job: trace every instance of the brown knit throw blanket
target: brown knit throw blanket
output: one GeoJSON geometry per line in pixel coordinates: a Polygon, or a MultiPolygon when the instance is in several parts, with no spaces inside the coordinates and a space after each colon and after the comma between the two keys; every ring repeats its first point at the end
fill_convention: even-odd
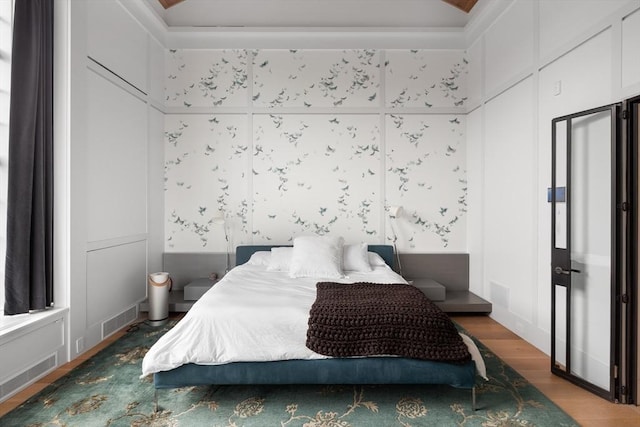
{"type": "Polygon", "coordinates": [[[345,284],[322,282],[317,284],[317,297],[310,311],[306,347],[317,353],[334,357],[389,355],[454,363],[462,363],[472,360],[469,351],[449,317],[418,289],[410,285],[361,283],[345,284]]]}

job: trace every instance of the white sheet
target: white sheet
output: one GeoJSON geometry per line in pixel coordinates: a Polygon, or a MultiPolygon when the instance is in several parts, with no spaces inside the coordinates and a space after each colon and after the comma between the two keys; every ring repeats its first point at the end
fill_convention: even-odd
{"type": "MultiPolygon", "coordinates": [[[[172,369],[187,363],[214,365],[240,361],[268,361],[292,359],[320,359],[327,358],[308,349],[305,345],[309,311],[316,297],[316,283],[321,280],[314,278],[290,278],[286,272],[268,271],[265,266],[260,266],[244,264],[233,269],[197,301],[183,319],[155,343],[144,357],[142,365],[142,376],[172,369]]],[[[404,279],[386,265],[374,267],[372,273],[346,272],[348,276],[342,279],[329,279],[341,283],[365,282],[382,283],[407,283],[404,279]]]]}

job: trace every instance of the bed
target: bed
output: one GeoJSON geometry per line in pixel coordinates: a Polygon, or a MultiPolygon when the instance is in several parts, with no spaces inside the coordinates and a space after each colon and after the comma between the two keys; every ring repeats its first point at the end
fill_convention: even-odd
{"type": "MultiPolygon", "coordinates": [[[[444,384],[471,391],[473,408],[475,409],[475,386],[477,369],[477,362],[483,365],[479,353],[470,339],[463,337],[473,359],[462,364],[384,355],[365,357],[330,357],[315,353],[305,346],[308,313],[315,297],[317,278],[290,278],[283,270],[272,269],[278,255],[293,249],[289,246],[238,246],[236,253],[236,267],[198,300],[184,318],[154,344],[144,358],[142,376],[153,375],[155,390],[200,385],[273,384],[444,384]],[[274,322],[287,330],[274,336],[265,324],[274,322]],[[242,301],[242,308],[236,307],[234,299],[242,301]],[[233,347],[224,341],[230,339],[235,342],[233,347]]],[[[372,267],[372,273],[346,271],[347,277],[337,281],[342,283],[363,282],[393,283],[404,280],[392,270],[394,256],[393,247],[388,245],[365,245],[364,250],[372,267]]]]}

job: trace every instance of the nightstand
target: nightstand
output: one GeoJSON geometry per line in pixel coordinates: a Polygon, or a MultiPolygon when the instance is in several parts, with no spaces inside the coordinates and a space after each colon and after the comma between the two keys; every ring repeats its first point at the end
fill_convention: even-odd
{"type": "Polygon", "coordinates": [[[192,281],[184,287],[184,301],[193,301],[197,300],[217,282],[208,278],[200,278],[192,281]]]}

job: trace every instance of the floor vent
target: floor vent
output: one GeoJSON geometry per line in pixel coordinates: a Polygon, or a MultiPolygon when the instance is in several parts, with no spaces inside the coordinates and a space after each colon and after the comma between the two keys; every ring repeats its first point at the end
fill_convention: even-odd
{"type": "Polygon", "coordinates": [[[129,309],[110,319],[102,323],[102,339],[104,339],[136,319],[138,315],[137,310],[137,306],[134,306],[129,309]]]}
{"type": "Polygon", "coordinates": [[[28,385],[33,381],[37,379],[57,366],[57,354],[52,354],[51,356],[22,372],[0,385],[0,401],[18,391],[28,385]]]}

